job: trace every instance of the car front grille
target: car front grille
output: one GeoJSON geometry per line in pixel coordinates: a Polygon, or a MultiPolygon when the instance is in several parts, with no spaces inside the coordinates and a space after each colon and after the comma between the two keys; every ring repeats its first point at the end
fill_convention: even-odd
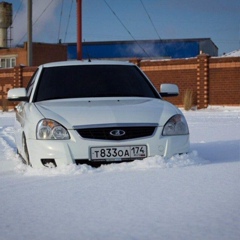
{"type": "Polygon", "coordinates": [[[156,126],[132,126],[130,127],[114,127],[94,128],[90,128],[76,129],[76,130],[82,138],[90,139],[109,140],[123,140],[139,138],[146,137],[153,135],[155,130],[156,126]]]}

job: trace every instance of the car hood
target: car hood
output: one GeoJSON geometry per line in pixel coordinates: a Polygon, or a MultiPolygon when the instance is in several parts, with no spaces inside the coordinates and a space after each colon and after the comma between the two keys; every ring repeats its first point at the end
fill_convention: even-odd
{"type": "Polygon", "coordinates": [[[143,124],[152,123],[157,124],[162,127],[170,117],[180,112],[180,110],[168,102],[159,99],[143,98],[125,98],[123,99],[96,99],[84,100],[74,99],[54,100],[35,103],[35,105],[44,118],[48,118],[58,122],[67,128],[70,129],[77,127],[84,126],[107,124],[124,124],[128,123],[137,124],[143,124]]]}

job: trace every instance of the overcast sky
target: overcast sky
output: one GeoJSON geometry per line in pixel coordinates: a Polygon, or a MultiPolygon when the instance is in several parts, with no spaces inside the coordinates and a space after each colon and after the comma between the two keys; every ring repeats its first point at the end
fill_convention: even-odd
{"type": "MultiPolygon", "coordinates": [[[[82,0],[83,16],[83,41],[141,40],[150,39],[174,39],[197,38],[211,38],[219,49],[219,55],[240,49],[240,0],[82,0]]],[[[56,42],[60,39],[64,42],[76,42],[76,0],[33,0],[33,41],[38,42],[56,42]]],[[[12,45],[21,44],[27,40],[27,0],[4,0],[13,4],[13,12],[12,45]]]]}

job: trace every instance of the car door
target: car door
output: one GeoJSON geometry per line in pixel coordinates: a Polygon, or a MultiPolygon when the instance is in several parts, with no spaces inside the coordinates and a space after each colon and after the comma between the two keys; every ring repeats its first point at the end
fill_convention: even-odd
{"type": "MultiPolygon", "coordinates": [[[[16,115],[16,120],[14,125],[15,131],[15,140],[18,151],[21,155],[23,152],[23,148],[22,150],[23,144],[24,129],[26,126],[28,116],[26,114],[26,109],[28,109],[29,102],[27,101],[22,101],[15,107],[16,115]]],[[[26,90],[27,90],[27,95],[29,98],[30,99],[34,85],[35,81],[36,81],[38,69],[34,74],[30,80],[26,90]]]]}

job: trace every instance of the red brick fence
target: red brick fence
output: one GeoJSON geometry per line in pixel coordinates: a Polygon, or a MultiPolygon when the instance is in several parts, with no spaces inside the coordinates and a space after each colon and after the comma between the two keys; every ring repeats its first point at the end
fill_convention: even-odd
{"type": "Polygon", "coordinates": [[[195,58],[174,60],[148,61],[135,61],[152,81],[158,89],[161,83],[174,83],[178,85],[180,90],[180,97],[168,99],[174,104],[182,106],[183,104],[183,96],[186,90],[189,89],[193,91],[193,104],[199,108],[205,108],[209,105],[221,105],[240,106],[240,57],[210,57],[204,53],[195,58]]]}
{"type": "MultiPolygon", "coordinates": [[[[131,60],[135,63],[143,70],[157,88],[158,90],[161,83],[174,83],[178,85],[180,90],[180,96],[173,98],[168,98],[169,101],[179,106],[183,106],[183,97],[186,90],[193,90],[193,104],[199,108],[205,108],[209,105],[240,106],[240,57],[234,57],[214,58],[204,54],[200,54],[197,58],[170,60],[131,60]]],[[[7,91],[14,87],[26,87],[32,75],[37,67],[25,67],[19,66],[11,69],[0,69],[0,109],[4,109],[7,105],[11,108],[13,107],[12,103],[6,102],[7,91]]]]}

